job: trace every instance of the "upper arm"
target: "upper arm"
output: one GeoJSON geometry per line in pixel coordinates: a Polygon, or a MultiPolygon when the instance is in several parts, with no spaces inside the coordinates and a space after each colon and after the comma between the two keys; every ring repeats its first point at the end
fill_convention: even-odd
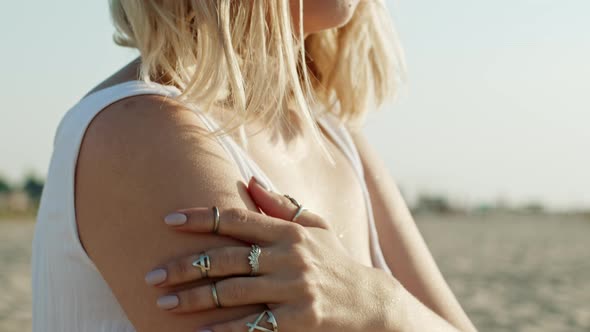
{"type": "Polygon", "coordinates": [[[409,210],[398,188],[384,163],[377,153],[369,144],[363,133],[359,130],[354,130],[351,134],[361,157],[365,174],[365,179],[369,190],[381,247],[387,262],[394,275],[407,290],[428,307],[455,326],[464,331],[476,331],[474,327],[456,299],[443,277],[413,219],[409,210]]]}
{"type": "Polygon", "coordinates": [[[211,137],[205,137],[206,130],[198,117],[191,111],[160,96],[140,96],[119,101],[99,113],[91,123],[85,134],[77,162],[75,191],[76,215],[80,237],[83,245],[136,329],[143,332],[156,331],[193,331],[198,327],[216,320],[237,318],[258,311],[256,306],[211,311],[200,314],[176,316],[156,308],[156,299],[165,291],[145,285],[144,276],[148,271],[172,258],[201,252],[203,249],[234,244],[236,240],[205,234],[184,234],[172,231],[163,221],[164,216],[178,209],[201,206],[237,207],[257,210],[248,195],[240,175],[219,144],[211,137]]]}

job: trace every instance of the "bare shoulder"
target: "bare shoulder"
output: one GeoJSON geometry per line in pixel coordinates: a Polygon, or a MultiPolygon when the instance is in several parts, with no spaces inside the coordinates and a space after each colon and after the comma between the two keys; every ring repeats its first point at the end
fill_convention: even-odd
{"type": "Polygon", "coordinates": [[[77,223],[82,244],[132,322],[138,331],[193,331],[201,324],[209,323],[213,320],[236,318],[257,310],[251,307],[210,312],[206,315],[173,316],[156,308],[156,299],[162,292],[144,284],[144,275],[156,266],[172,258],[199,252],[206,248],[236,244],[235,240],[207,235],[192,235],[176,233],[163,223],[164,216],[176,210],[200,206],[241,207],[254,208],[242,182],[237,168],[214,138],[206,136],[207,131],[199,117],[176,101],[161,96],[148,95],[128,98],[115,103],[100,112],[89,125],[83,140],[77,162],[75,191],[77,223]]]}
{"type": "Polygon", "coordinates": [[[134,195],[136,199],[142,197],[149,199],[149,193],[187,190],[189,186],[195,186],[203,190],[184,192],[165,200],[160,197],[156,197],[160,205],[168,202],[170,208],[179,208],[186,204],[195,204],[195,200],[201,199],[203,203],[214,203],[205,200],[214,197],[216,203],[236,203],[233,194],[238,193],[241,178],[233,162],[214,138],[207,135],[208,131],[197,115],[192,111],[174,100],[164,96],[146,95],[127,98],[108,106],[95,117],[86,130],[80,150],[77,166],[77,193],[84,194],[84,188],[93,188],[92,192],[96,194],[96,186],[114,179],[118,188],[134,195]],[[220,196],[228,196],[220,202],[220,196]],[[180,201],[178,196],[186,197],[180,201]]]}

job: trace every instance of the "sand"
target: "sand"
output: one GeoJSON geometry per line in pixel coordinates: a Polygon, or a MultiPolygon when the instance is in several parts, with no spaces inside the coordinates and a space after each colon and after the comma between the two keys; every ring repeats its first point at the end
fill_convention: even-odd
{"type": "Polygon", "coordinates": [[[443,273],[471,319],[481,331],[534,331],[539,332],[590,331],[590,289],[587,284],[590,279],[590,220],[568,219],[553,217],[497,217],[433,217],[419,218],[419,225],[443,273]]]}
{"type": "Polygon", "coordinates": [[[31,294],[30,260],[31,246],[34,224],[29,221],[20,221],[16,222],[0,221],[0,331],[5,332],[22,332],[31,330],[31,302],[30,298],[31,294]]]}
{"type": "MultiPolygon", "coordinates": [[[[443,273],[463,306],[480,331],[533,331],[537,332],[590,331],[590,220],[558,217],[501,216],[417,216],[418,223],[443,273]]],[[[32,238],[33,224],[29,222],[0,221],[0,332],[30,331],[30,243],[32,238]]]]}

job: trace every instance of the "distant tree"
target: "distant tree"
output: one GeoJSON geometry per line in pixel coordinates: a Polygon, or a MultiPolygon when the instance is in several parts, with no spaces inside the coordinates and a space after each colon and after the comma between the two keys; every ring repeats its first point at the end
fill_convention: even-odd
{"type": "Polygon", "coordinates": [[[453,211],[453,209],[447,198],[443,196],[421,194],[418,198],[415,208],[416,211],[423,211],[439,213],[447,213],[453,211]]]}
{"type": "Polygon", "coordinates": [[[40,200],[44,184],[43,180],[31,173],[30,173],[25,177],[23,185],[23,189],[32,200],[36,202],[40,200]]]}
{"type": "Polygon", "coordinates": [[[523,210],[530,213],[536,213],[534,214],[543,213],[545,210],[545,208],[542,203],[536,202],[531,202],[529,203],[524,205],[523,210]]]}
{"type": "Polygon", "coordinates": [[[0,176],[0,193],[9,193],[13,190],[12,186],[9,183],[4,177],[0,176]]]}

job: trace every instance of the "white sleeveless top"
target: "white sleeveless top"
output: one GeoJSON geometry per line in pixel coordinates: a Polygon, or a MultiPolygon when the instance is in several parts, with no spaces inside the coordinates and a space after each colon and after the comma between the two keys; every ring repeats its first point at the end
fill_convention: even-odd
{"type": "MultiPolygon", "coordinates": [[[[32,252],[33,332],[130,332],[135,330],[123,311],[109,287],[84,250],[78,236],[74,205],[74,179],[79,150],[85,132],[92,119],[102,110],[116,101],[132,96],[153,94],[174,97],[181,93],[175,87],[137,81],[128,81],[93,93],[83,98],[64,115],[59,124],[54,140],[53,151],[37,217],[32,252]]],[[[368,213],[371,254],[373,266],[390,272],[380,248],[368,191],[364,179],[361,161],[350,135],[331,113],[317,119],[351,162],[361,184],[368,213]]],[[[278,192],[269,179],[237,143],[226,134],[217,139],[238,167],[245,183],[254,175],[271,189],[278,192]]],[[[210,130],[218,128],[217,124],[199,110],[194,110],[210,130]]]]}

